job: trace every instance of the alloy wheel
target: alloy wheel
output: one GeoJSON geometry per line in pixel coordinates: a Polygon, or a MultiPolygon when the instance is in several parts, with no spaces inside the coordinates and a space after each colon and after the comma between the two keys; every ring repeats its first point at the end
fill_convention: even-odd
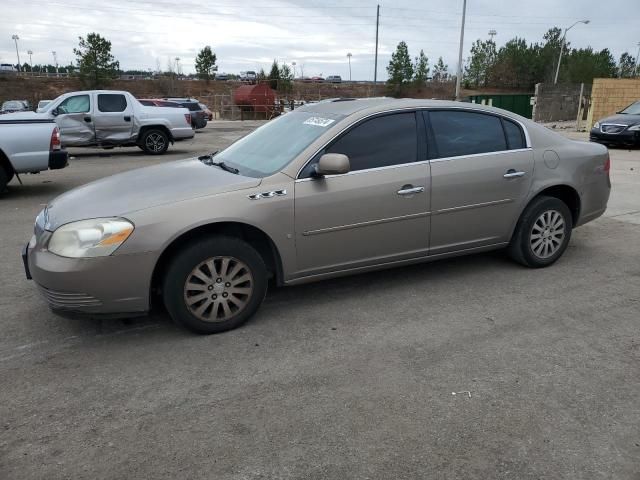
{"type": "Polygon", "coordinates": [[[530,244],[531,250],[538,258],[545,259],[554,255],[561,247],[565,237],[565,223],[564,218],[561,213],[556,210],[545,210],[537,219],[534,223],[530,235],[530,244]]]}
{"type": "Polygon", "coordinates": [[[155,152],[159,152],[163,149],[165,145],[165,141],[162,135],[155,133],[151,133],[146,139],[145,143],[147,147],[151,150],[155,152]]]}

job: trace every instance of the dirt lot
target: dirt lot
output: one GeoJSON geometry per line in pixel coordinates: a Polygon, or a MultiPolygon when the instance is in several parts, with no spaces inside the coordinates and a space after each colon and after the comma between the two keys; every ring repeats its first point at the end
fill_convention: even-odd
{"type": "Polygon", "coordinates": [[[68,169],[23,177],[23,187],[14,181],[0,203],[0,328],[0,479],[177,479],[348,479],[352,478],[535,479],[640,479],[640,248],[640,151],[611,150],[613,191],[607,216],[576,230],[565,256],[551,268],[532,271],[513,264],[497,252],[271,291],[258,315],[243,328],[217,336],[195,336],[173,325],[162,313],[129,322],[68,320],[53,316],[24,274],[19,252],[31,234],[35,215],[48,200],[68,189],[112,173],[217,150],[256,126],[253,122],[216,122],[187,142],[176,145],[164,157],[147,157],[136,149],[99,151],[77,150],[68,169]]]}

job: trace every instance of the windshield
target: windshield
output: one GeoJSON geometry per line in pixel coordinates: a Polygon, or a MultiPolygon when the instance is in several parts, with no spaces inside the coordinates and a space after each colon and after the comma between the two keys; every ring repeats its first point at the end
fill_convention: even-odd
{"type": "Polygon", "coordinates": [[[625,114],[640,115],[640,101],[637,101],[626,108],[619,113],[621,113],[625,114]]]}
{"type": "Polygon", "coordinates": [[[229,165],[238,169],[242,175],[261,178],[279,171],[288,164],[309,145],[345,116],[325,113],[315,113],[299,111],[292,111],[272,120],[236,142],[215,156],[215,162],[222,161],[229,165]]]}
{"type": "Polygon", "coordinates": [[[26,109],[26,107],[23,102],[17,101],[7,101],[2,104],[2,109],[5,110],[21,110],[26,109]]]}

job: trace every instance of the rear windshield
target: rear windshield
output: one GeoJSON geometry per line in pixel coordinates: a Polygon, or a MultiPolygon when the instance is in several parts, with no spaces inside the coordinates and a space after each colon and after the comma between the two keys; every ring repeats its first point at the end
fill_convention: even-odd
{"type": "Polygon", "coordinates": [[[640,101],[637,101],[626,108],[622,111],[621,112],[621,113],[626,114],[640,115],[640,101]]]}
{"type": "Polygon", "coordinates": [[[280,171],[313,142],[337,123],[345,117],[341,115],[296,111],[292,111],[272,120],[236,142],[215,156],[214,162],[223,161],[227,164],[238,169],[241,175],[261,178],[280,171]]]}
{"type": "Polygon", "coordinates": [[[186,102],[182,103],[182,105],[187,108],[191,111],[196,111],[201,110],[201,109],[198,103],[192,102],[186,102]]]}

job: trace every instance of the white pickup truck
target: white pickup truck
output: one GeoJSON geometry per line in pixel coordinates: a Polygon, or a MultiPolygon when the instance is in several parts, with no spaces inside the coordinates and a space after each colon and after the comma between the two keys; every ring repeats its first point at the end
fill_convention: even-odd
{"type": "Polygon", "coordinates": [[[11,119],[9,114],[0,117],[0,194],[5,190],[6,186],[16,174],[27,173],[37,173],[44,170],[53,169],[60,169],[67,166],[68,156],[67,152],[61,148],[60,131],[53,120],[33,118],[17,118],[11,119]]]}
{"type": "Polygon", "coordinates": [[[130,92],[105,90],[69,92],[60,96],[47,105],[41,112],[32,114],[37,116],[55,120],[60,130],[62,143],[64,147],[87,146],[95,146],[105,148],[111,148],[117,146],[137,146],[147,153],[156,155],[165,153],[170,143],[194,137],[194,131],[191,126],[190,112],[185,108],[159,107],[143,106],[130,92]]]}

